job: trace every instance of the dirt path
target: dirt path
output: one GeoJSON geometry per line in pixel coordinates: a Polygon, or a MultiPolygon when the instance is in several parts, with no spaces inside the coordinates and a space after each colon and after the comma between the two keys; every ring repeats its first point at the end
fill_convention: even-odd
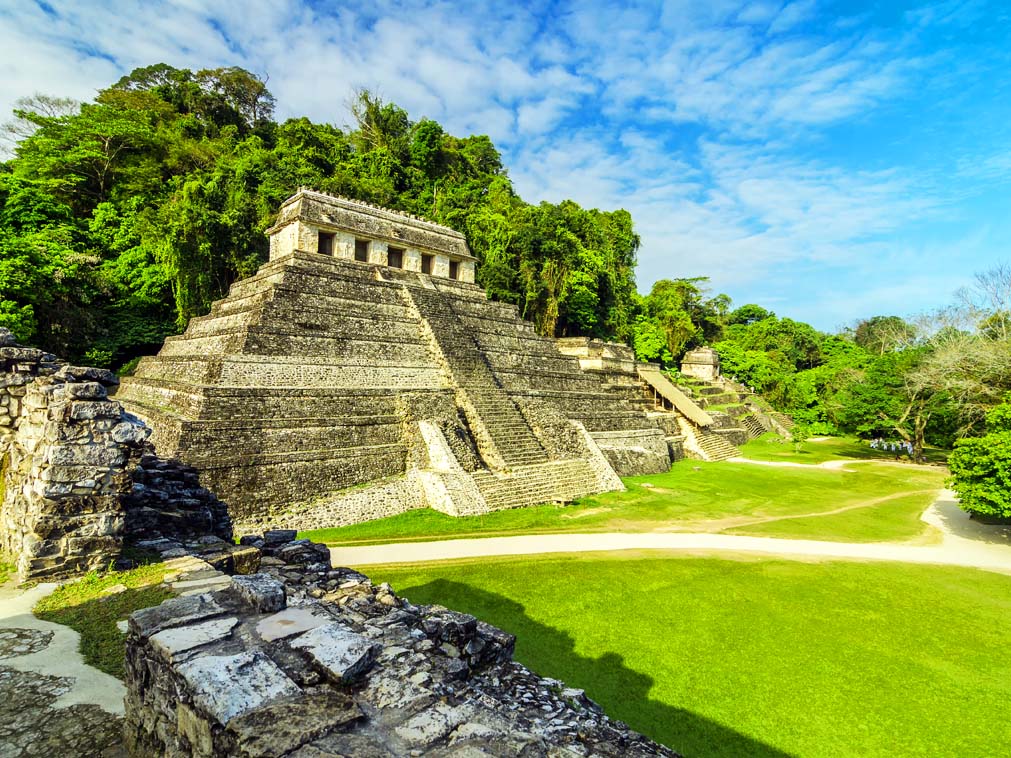
{"type": "Polygon", "coordinates": [[[720,531],[725,529],[750,526],[780,521],[828,516],[834,515],[850,511],[873,507],[889,501],[915,495],[936,494],[937,489],[928,489],[903,492],[859,502],[829,510],[779,516],[757,517],[735,517],[731,519],[724,519],[714,523],[733,522],[721,527],[720,531]]]}
{"type": "Polygon", "coordinates": [[[774,538],[704,533],[622,533],[534,535],[464,539],[331,548],[334,565],[354,566],[420,562],[512,555],[633,550],[658,550],[715,553],[722,552],[755,553],[802,559],[874,560],[970,567],[1011,574],[1011,528],[987,527],[973,522],[958,507],[952,492],[944,491],[921,518],[942,533],[942,544],[929,546],[899,543],[852,543],[774,538]]]}

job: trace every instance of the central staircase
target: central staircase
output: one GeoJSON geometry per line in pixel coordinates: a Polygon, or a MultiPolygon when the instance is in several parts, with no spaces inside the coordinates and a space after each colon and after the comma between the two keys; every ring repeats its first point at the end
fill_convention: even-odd
{"type": "Polygon", "coordinates": [[[464,411],[486,464],[494,468],[499,461],[508,469],[548,462],[549,458],[517,406],[501,387],[472,337],[441,293],[425,288],[404,288],[405,293],[429,327],[431,341],[442,357],[445,367],[465,398],[464,411]]]}

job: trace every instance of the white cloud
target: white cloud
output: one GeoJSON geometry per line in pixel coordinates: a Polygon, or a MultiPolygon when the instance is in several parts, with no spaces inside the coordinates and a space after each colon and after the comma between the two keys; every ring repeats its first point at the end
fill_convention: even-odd
{"type": "MultiPolygon", "coordinates": [[[[326,5],[287,0],[257,0],[221,5],[194,0],[123,0],[111,12],[105,0],[55,2],[57,18],[28,1],[0,10],[0,108],[6,115],[16,98],[37,91],[86,99],[130,69],[162,61],[188,69],[236,64],[269,77],[280,117],[301,116],[344,125],[349,119],[345,105],[354,87],[366,87],[406,108],[414,118],[433,117],[454,134],[488,133],[504,152],[518,191],[530,201],[571,197],[588,206],[629,208],[644,240],[639,280],[645,285],[662,276],[712,274],[718,287],[755,286],[774,271],[845,266],[849,271],[896,254],[883,242],[928,217],[944,202],[933,179],[914,170],[870,169],[810,158],[811,146],[825,129],[870,116],[882,105],[904,97],[935,73],[944,56],[926,56],[916,44],[915,30],[979,17],[978,3],[944,1],[911,13],[906,30],[876,30],[865,13],[827,24],[815,0],[730,0],[609,3],[574,1],[544,8],[485,0],[464,5],[436,0],[394,0],[326,5]]],[[[997,182],[1009,167],[1006,152],[992,150],[961,161],[961,173],[997,182]]],[[[770,299],[784,296],[777,288],[762,284],[770,299]]]]}

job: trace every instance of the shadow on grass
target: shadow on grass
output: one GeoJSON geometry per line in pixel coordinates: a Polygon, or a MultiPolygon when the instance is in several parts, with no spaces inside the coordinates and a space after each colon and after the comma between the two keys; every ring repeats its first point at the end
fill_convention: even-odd
{"type": "Polygon", "coordinates": [[[716,722],[687,710],[650,699],[649,694],[655,680],[648,675],[629,668],[620,655],[610,652],[596,658],[582,657],[574,651],[575,640],[565,632],[545,625],[528,617],[523,606],[511,599],[463,584],[440,579],[421,585],[397,589],[398,593],[419,604],[441,604],[476,616],[517,636],[516,659],[538,674],[563,680],[567,685],[584,689],[589,697],[599,703],[610,717],[624,721],[636,730],[690,758],[697,756],[750,756],[758,758],[782,758],[790,754],[746,736],[716,722]]]}
{"type": "Polygon", "coordinates": [[[952,499],[947,499],[937,502],[934,511],[941,523],[942,527],[946,532],[962,538],[989,544],[1004,545],[1011,545],[1011,525],[1005,524],[988,524],[972,517],[960,508],[956,500],[952,499]]]}

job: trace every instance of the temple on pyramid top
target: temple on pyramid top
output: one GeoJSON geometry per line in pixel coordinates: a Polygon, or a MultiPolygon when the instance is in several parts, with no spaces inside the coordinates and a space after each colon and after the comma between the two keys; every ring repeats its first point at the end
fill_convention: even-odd
{"type": "Polygon", "coordinates": [[[269,229],[270,259],[251,277],[234,283],[208,314],[191,319],[184,333],[167,338],[158,355],[145,357],[116,393],[128,410],[150,423],[158,454],[188,462],[226,503],[239,530],[279,524],[308,529],[351,523],[427,507],[458,516],[571,499],[623,487],[619,476],[667,471],[681,444],[676,422],[650,417],[653,393],[646,397],[629,348],[619,345],[621,372],[582,369],[578,355],[565,353],[553,339],[538,334],[512,304],[491,301],[475,280],[475,262],[461,233],[405,214],[302,188],[280,207],[276,223],[269,229]]]}
{"type": "Polygon", "coordinates": [[[341,259],[373,264],[474,284],[476,258],[471,255],[464,236],[455,230],[394,211],[377,207],[363,202],[325,194],[302,188],[281,206],[276,224],[269,229],[271,261],[290,255],[297,250],[312,252],[341,259]]]}

